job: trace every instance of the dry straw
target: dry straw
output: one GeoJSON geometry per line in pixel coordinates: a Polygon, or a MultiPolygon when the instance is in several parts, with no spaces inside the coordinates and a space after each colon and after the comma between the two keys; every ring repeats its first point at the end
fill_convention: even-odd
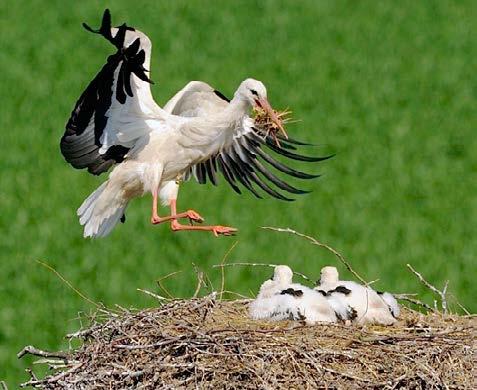
{"type": "MultiPolygon", "coordinates": [[[[82,341],[81,347],[64,352],[52,353],[28,346],[19,353],[19,357],[29,354],[40,357],[37,362],[52,368],[47,377],[39,378],[30,370],[30,379],[21,386],[52,389],[96,389],[217,388],[263,389],[292,388],[388,389],[407,388],[476,388],[476,316],[450,314],[446,298],[447,283],[442,291],[438,290],[413,269],[413,273],[439,297],[441,309],[427,305],[426,314],[405,307],[398,325],[391,327],[372,326],[362,327],[335,324],[308,326],[298,322],[283,321],[274,323],[249,320],[247,316],[248,299],[224,300],[225,284],[222,278],[221,291],[209,293],[201,298],[171,299],[150,291],[141,290],[156,301],[157,307],[140,311],[117,308],[113,310],[99,309],[89,320],[89,326],[65,337],[82,341]]],[[[197,270],[198,282],[196,297],[209,283],[205,275],[197,270]]],[[[314,238],[286,229],[272,229],[302,236],[315,245],[326,247],[314,238]]],[[[328,246],[343,263],[353,272],[349,263],[336,251],[328,246]]],[[[415,301],[422,310],[425,304],[406,294],[407,300],[415,301]]],[[[219,265],[223,274],[227,264],[225,256],[219,265]]]]}

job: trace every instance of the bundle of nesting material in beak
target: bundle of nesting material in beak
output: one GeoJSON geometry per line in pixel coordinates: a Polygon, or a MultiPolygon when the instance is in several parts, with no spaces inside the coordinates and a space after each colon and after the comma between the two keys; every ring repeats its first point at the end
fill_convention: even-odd
{"type": "Polygon", "coordinates": [[[281,147],[279,140],[279,138],[289,138],[284,130],[284,124],[291,122],[291,111],[287,109],[280,111],[274,111],[276,119],[272,118],[268,112],[259,107],[254,107],[253,112],[254,123],[255,127],[261,135],[274,137],[273,138],[277,146],[281,147]],[[276,120],[278,118],[278,124],[276,120]],[[283,133],[280,135],[279,133],[283,133]]]}

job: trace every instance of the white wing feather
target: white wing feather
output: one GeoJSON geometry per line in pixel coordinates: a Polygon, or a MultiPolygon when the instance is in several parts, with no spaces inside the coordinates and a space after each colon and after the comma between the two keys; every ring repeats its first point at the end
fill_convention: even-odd
{"type": "Polygon", "coordinates": [[[218,96],[215,90],[207,83],[200,81],[191,81],[182,89],[168,101],[164,107],[165,111],[171,114],[186,117],[205,117],[211,114],[215,114],[221,111],[228,106],[228,102],[218,96]]]}
{"type": "MultiPolygon", "coordinates": [[[[100,141],[102,145],[100,149],[100,153],[105,153],[112,145],[120,145],[131,148],[135,143],[137,139],[142,137],[151,131],[162,128],[160,126],[156,126],[156,122],[166,116],[164,112],[153,99],[149,83],[140,79],[135,75],[131,73],[130,80],[131,88],[133,96],[127,96],[125,103],[121,104],[115,97],[120,66],[119,64],[115,71],[112,93],[112,102],[106,114],[108,121],[103,131],[100,141]]],[[[128,30],[125,35],[124,46],[126,48],[133,43],[136,39],[140,39],[140,50],[144,50],[145,54],[144,67],[148,70],[150,69],[151,51],[152,45],[150,39],[143,33],[137,30],[133,31],[128,30]]],[[[113,35],[117,34],[118,28],[111,29],[113,35]]]]}

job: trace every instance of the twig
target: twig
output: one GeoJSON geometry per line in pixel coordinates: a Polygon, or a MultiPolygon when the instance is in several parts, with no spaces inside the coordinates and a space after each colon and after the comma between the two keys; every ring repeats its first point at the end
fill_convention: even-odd
{"type": "Polygon", "coordinates": [[[67,367],[68,363],[64,359],[60,359],[56,358],[57,359],[51,358],[40,358],[33,362],[34,365],[45,365],[45,364],[52,368],[56,369],[57,368],[62,368],[67,367]]]}
{"type": "Polygon", "coordinates": [[[161,289],[167,294],[170,299],[174,299],[173,295],[163,286],[162,281],[169,278],[169,277],[173,276],[182,272],[183,271],[174,271],[176,272],[172,272],[156,280],[156,282],[161,289]]]}
{"type": "Polygon", "coordinates": [[[440,297],[441,301],[441,307],[443,311],[444,314],[447,314],[447,306],[446,293],[449,281],[446,281],[446,282],[442,291],[439,290],[428,282],[426,279],[409,264],[407,264],[407,266],[411,271],[411,272],[415,274],[423,285],[424,285],[440,297]]]}
{"type": "Polygon", "coordinates": [[[60,373],[57,375],[52,377],[47,380],[47,383],[52,383],[56,382],[61,379],[72,373],[83,366],[86,362],[80,362],[72,367],[68,370],[60,373]]]}
{"type": "Polygon", "coordinates": [[[193,298],[197,298],[201,288],[204,283],[205,285],[204,278],[204,273],[194,264],[192,264],[194,268],[194,270],[197,276],[198,282],[196,289],[192,297],[193,298]]]}
{"type": "Polygon", "coordinates": [[[444,313],[447,314],[447,303],[446,299],[444,299],[446,296],[449,283],[449,280],[446,280],[446,281],[443,288],[442,292],[442,296],[444,297],[441,302],[444,313]]]}
{"type": "Polygon", "coordinates": [[[223,294],[225,287],[225,275],[223,266],[225,263],[230,253],[231,253],[238,243],[238,241],[237,239],[227,251],[224,255],[221,262],[221,284],[220,295],[220,299],[222,299],[223,294]]]}
{"type": "Polygon", "coordinates": [[[454,301],[457,305],[465,314],[465,315],[470,316],[472,315],[458,300],[453,294],[450,294],[450,297],[452,297],[454,301]]]}
{"type": "Polygon", "coordinates": [[[304,238],[308,240],[315,245],[326,249],[335,255],[345,266],[353,275],[365,285],[369,284],[358,274],[354,270],[351,266],[349,262],[337,251],[333,248],[326,244],[321,243],[316,239],[308,235],[303,234],[289,228],[282,228],[270,227],[264,226],[263,229],[281,232],[289,233],[304,238]]]}
{"type": "Polygon", "coordinates": [[[406,301],[418,306],[425,308],[426,310],[434,312],[435,311],[432,307],[425,303],[417,299],[411,298],[410,295],[412,294],[393,294],[394,297],[399,300],[406,301]]]}
{"type": "Polygon", "coordinates": [[[48,264],[39,260],[36,260],[36,262],[43,266],[51,271],[58,277],[71,289],[75,292],[82,298],[88,302],[94,305],[99,308],[103,308],[101,307],[103,306],[95,302],[91,299],[89,298],[76,288],[65,278],[57,271],[51,266],[48,264]]]}
{"type": "Polygon", "coordinates": [[[150,291],[138,288],[137,287],[137,291],[139,291],[154,298],[158,300],[169,300],[169,298],[166,298],[157,294],[150,292],[150,291]]]}
{"type": "Polygon", "coordinates": [[[216,293],[215,289],[213,285],[212,281],[208,275],[209,274],[204,273],[204,287],[208,287],[210,292],[209,295],[213,293],[216,293]]]}
{"type": "Polygon", "coordinates": [[[77,331],[72,333],[66,334],[65,338],[68,339],[78,338],[80,337],[85,338],[85,336],[89,336],[90,335],[95,331],[101,328],[102,325],[101,324],[97,324],[86,329],[77,331]]]}
{"type": "Polygon", "coordinates": [[[26,346],[17,354],[17,358],[21,359],[24,355],[29,354],[46,358],[54,357],[56,358],[60,358],[64,360],[67,360],[68,354],[64,352],[59,351],[57,352],[50,352],[41,350],[29,345],[30,346],[26,346]]]}
{"type": "Polygon", "coordinates": [[[113,345],[114,348],[132,350],[143,349],[147,349],[160,347],[171,344],[180,340],[184,337],[180,336],[177,336],[179,337],[174,337],[166,340],[154,343],[141,345],[127,345],[117,344],[113,345]]]}

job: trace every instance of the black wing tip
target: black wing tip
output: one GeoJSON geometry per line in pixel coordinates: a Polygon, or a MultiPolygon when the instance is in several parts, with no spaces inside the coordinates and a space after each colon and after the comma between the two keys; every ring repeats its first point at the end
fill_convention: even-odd
{"type": "Polygon", "coordinates": [[[271,149],[277,153],[294,160],[308,162],[319,162],[327,160],[333,157],[335,155],[321,156],[316,156],[318,157],[311,156],[307,156],[296,153],[293,153],[279,147],[272,147],[271,149]]]}
{"type": "Polygon", "coordinates": [[[281,141],[287,142],[291,144],[299,145],[304,146],[318,146],[320,145],[309,143],[292,138],[288,137],[286,137],[280,134],[276,134],[276,137],[281,141]]]}
{"type": "Polygon", "coordinates": [[[322,161],[335,157],[337,154],[338,153],[334,153],[332,154],[331,154],[327,156],[322,157],[323,160],[322,161]]]}
{"type": "Polygon", "coordinates": [[[312,192],[313,191],[309,190],[296,189],[296,191],[291,193],[293,193],[299,195],[301,195],[308,194],[312,192]]]}
{"type": "Polygon", "coordinates": [[[223,93],[219,91],[214,89],[214,91],[213,92],[220,98],[228,103],[230,102],[230,99],[226,97],[223,93]]]}
{"type": "Polygon", "coordinates": [[[87,31],[94,33],[101,34],[103,33],[103,29],[111,26],[111,16],[110,9],[106,8],[103,13],[101,26],[100,29],[96,30],[92,29],[87,23],[83,22],[82,25],[87,31]]]}
{"type": "Polygon", "coordinates": [[[83,22],[82,25],[83,28],[85,29],[89,32],[94,33],[98,33],[90,27],[86,22],[83,22]]]}

